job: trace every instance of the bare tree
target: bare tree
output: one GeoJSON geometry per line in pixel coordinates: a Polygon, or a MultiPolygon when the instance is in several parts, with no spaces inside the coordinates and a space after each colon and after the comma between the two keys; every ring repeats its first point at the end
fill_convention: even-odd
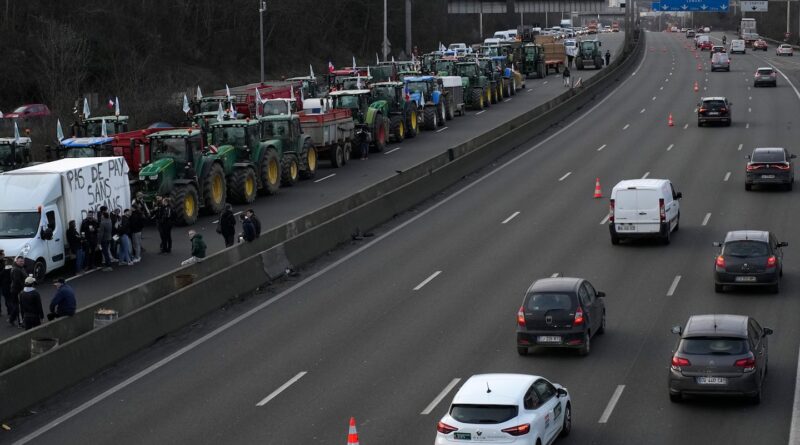
{"type": "Polygon", "coordinates": [[[68,25],[52,20],[46,20],[43,24],[37,43],[36,57],[39,65],[38,70],[33,70],[36,74],[36,81],[45,102],[50,104],[51,108],[62,113],[68,109],[73,99],[78,95],[88,74],[87,62],[89,57],[89,49],[86,38],[79,34],[68,25]]]}

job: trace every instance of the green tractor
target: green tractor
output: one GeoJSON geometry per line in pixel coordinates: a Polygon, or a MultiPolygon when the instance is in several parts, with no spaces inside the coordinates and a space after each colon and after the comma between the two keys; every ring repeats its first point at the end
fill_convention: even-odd
{"type": "Polygon", "coordinates": [[[150,153],[150,160],[139,172],[140,190],[144,195],[145,202],[154,203],[156,196],[170,197],[178,224],[189,225],[195,223],[201,209],[210,214],[219,214],[224,208],[226,201],[226,171],[232,168],[235,161],[235,149],[231,146],[221,147],[215,151],[207,148],[201,130],[194,128],[180,128],[151,133],[148,137],[150,153]]]}
{"type": "Polygon", "coordinates": [[[129,116],[117,116],[111,115],[109,116],[99,116],[87,118],[80,118],[73,126],[72,130],[75,137],[102,137],[104,132],[103,126],[105,125],[105,136],[112,136],[119,133],[123,133],[128,131],[128,126],[129,116]]]}
{"type": "Polygon", "coordinates": [[[211,124],[208,131],[211,146],[226,152],[232,149],[234,161],[232,168],[227,171],[227,196],[232,202],[244,204],[253,203],[260,189],[263,193],[275,193],[279,187],[278,158],[277,153],[271,153],[260,144],[260,126],[257,121],[243,120],[225,120],[211,124]],[[270,175],[270,166],[272,166],[272,175],[270,175]]]}
{"type": "Polygon", "coordinates": [[[435,61],[434,71],[436,76],[452,76],[457,75],[457,59],[450,57],[442,58],[435,61]]]}
{"type": "Polygon", "coordinates": [[[578,51],[575,57],[575,62],[577,70],[582,70],[590,66],[594,67],[596,69],[601,69],[603,65],[603,57],[600,48],[601,42],[597,40],[586,40],[579,42],[578,51]]]}
{"type": "Polygon", "coordinates": [[[32,165],[31,147],[32,143],[30,137],[21,137],[17,138],[0,138],[0,173],[17,169],[32,165]]]}
{"type": "Polygon", "coordinates": [[[542,45],[533,43],[525,43],[522,48],[522,54],[521,73],[527,78],[531,77],[540,78],[546,77],[546,70],[544,53],[544,49],[542,45]]]}
{"type": "Polygon", "coordinates": [[[501,101],[504,95],[502,74],[499,65],[494,59],[486,57],[482,57],[477,60],[480,66],[487,78],[490,86],[487,96],[489,103],[495,104],[501,101]]]}
{"type": "Polygon", "coordinates": [[[488,80],[478,65],[474,60],[470,62],[459,62],[456,66],[458,74],[462,79],[462,83],[464,91],[464,98],[466,105],[472,109],[480,111],[487,105],[486,100],[488,85],[488,80]]]}
{"type": "Polygon", "coordinates": [[[275,114],[260,117],[259,122],[261,126],[261,145],[270,151],[274,151],[280,160],[282,184],[287,186],[294,185],[299,178],[308,179],[315,177],[318,166],[318,153],[310,135],[303,133],[298,114],[275,114]]]}
{"type": "Polygon", "coordinates": [[[413,138],[417,135],[419,119],[417,105],[416,103],[406,96],[403,82],[382,82],[371,85],[373,99],[386,101],[388,110],[389,120],[390,135],[395,142],[401,142],[406,138],[413,138]]]}
{"type": "Polygon", "coordinates": [[[333,107],[337,109],[351,109],[356,129],[364,129],[370,134],[372,142],[371,149],[376,152],[382,152],[386,147],[389,133],[388,106],[387,101],[383,100],[373,101],[372,95],[370,90],[343,90],[330,93],[330,96],[333,100],[333,107]]]}

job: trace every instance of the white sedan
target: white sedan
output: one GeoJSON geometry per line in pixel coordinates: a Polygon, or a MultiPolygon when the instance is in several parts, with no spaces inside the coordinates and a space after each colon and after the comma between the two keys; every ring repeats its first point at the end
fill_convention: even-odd
{"type": "Polygon", "coordinates": [[[567,436],[571,429],[571,400],[567,389],[540,376],[520,374],[482,374],[475,375],[468,379],[455,395],[448,411],[437,425],[436,445],[495,442],[530,445],[543,444],[550,444],[559,436],[567,436]]]}
{"type": "Polygon", "coordinates": [[[791,45],[785,44],[780,44],[776,49],[776,55],[780,56],[781,55],[793,56],[793,48],[791,45]]]}

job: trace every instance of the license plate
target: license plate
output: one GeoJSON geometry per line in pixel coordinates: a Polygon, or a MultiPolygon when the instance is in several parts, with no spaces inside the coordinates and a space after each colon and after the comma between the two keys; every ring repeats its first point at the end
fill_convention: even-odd
{"type": "Polygon", "coordinates": [[[697,384],[720,385],[727,385],[727,378],[719,377],[697,377],[697,384]]]}
{"type": "Polygon", "coordinates": [[[719,112],[709,112],[708,115],[713,116],[719,115],[719,112]]]}
{"type": "Polygon", "coordinates": [[[464,440],[471,440],[471,433],[463,433],[455,432],[453,437],[455,438],[453,439],[464,440]]]}
{"type": "Polygon", "coordinates": [[[752,276],[737,276],[735,279],[735,281],[740,282],[754,282],[756,281],[756,277],[752,276]]]}
{"type": "Polygon", "coordinates": [[[775,175],[762,175],[761,178],[764,179],[774,179],[775,177],[775,175]]]}
{"type": "Polygon", "coordinates": [[[538,336],[537,338],[537,342],[540,343],[560,343],[561,341],[561,337],[559,336],[538,336]]]}
{"type": "Polygon", "coordinates": [[[619,232],[631,231],[635,231],[636,228],[634,224],[617,224],[615,229],[619,232]]]}

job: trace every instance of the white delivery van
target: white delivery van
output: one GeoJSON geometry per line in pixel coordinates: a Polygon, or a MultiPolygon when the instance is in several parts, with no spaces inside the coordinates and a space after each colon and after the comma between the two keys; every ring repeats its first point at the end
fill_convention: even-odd
{"type": "Polygon", "coordinates": [[[621,239],[630,238],[661,238],[665,244],[669,244],[672,231],[677,231],[679,227],[680,209],[679,201],[682,197],[681,192],[676,192],[672,183],[666,179],[636,179],[634,180],[624,180],[615,185],[612,191],[610,201],[609,226],[612,244],[617,245],[621,239]]]}
{"type": "Polygon", "coordinates": [[[742,54],[746,53],[746,48],[745,41],[740,39],[733,39],[735,40],[731,40],[729,52],[732,54],[735,53],[742,53],[742,54]]]}
{"type": "Polygon", "coordinates": [[[494,33],[493,38],[497,39],[501,42],[507,42],[513,40],[510,35],[508,31],[498,31],[494,33]]]}
{"type": "Polygon", "coordinates": [[[64,266],[68,249],[66,230],[69,221],[74,220],[79,227],[89,208],[96,211],[102,206],[108,207],[110,211],[130,208],[130,192],[128,176],[128,167],[123,157],[96,157],[92,158],[69,158],[37,165],[0,174],[0,247],[9,257],[23,256],[26,261],[26,268],[41,282],[45,274],[64,266]]]}

